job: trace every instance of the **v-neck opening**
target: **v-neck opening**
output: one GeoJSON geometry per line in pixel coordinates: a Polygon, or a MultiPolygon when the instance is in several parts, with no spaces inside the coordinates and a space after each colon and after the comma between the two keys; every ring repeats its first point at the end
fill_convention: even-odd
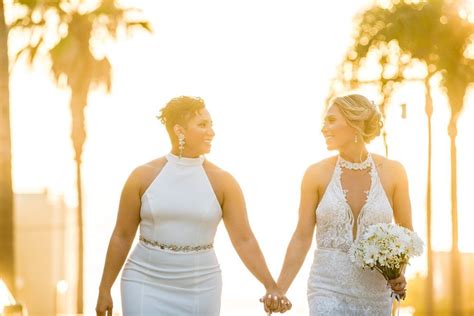
{"type": "Polygon", "coordinates": [[[362,218],[364,212],[366,208],[369,203],[374,191],[376,178],[375,173],[376,172],[375,165],[371,157],[370,160],[370,170],[369,174],[370,178],[370,185],[368,191],[364,190],[366,194],[365,200],[356,216],[347,198],[347,194],[348,190],[345,190],[342,185],[342,175],[343,171],[339,163],[339,157],[336,163],[338,188],[343,200],[350,219],[351,232],[351,239],[354,243],[359,237],[360,222],[362,218]],[[355,234],[353,233],[355,228],[355,234]]]}

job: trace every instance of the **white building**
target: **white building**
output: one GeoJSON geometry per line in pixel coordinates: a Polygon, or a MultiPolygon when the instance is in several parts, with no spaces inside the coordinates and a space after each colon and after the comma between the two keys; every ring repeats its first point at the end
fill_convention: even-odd
{"type": "Polygon", "coordinates": [[[62,198],[55,198],[45,193],[15,194],[15,268],[17,292],[16,299],[27,307],[29,316],[46,316],[69,313],[73,313],[75,309],[76,271],[77,249],[75,219],[75,210],[66,207],[62,198]]]}

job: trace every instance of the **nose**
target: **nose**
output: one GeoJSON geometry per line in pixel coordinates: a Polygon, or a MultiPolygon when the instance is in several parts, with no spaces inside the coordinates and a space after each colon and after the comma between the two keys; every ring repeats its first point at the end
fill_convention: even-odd
{"type": "Polygon", "coordinates": [[[211,126],[208,131],[208,134],[213,137],[215,136],[215,133],[213,128],[211,126]]]}
{"type": "Polygon", "coordinates": [[[327,132],[327,128],[325,122],[323,122],[321,128],[321,133],[324,134],[327,132]]]}

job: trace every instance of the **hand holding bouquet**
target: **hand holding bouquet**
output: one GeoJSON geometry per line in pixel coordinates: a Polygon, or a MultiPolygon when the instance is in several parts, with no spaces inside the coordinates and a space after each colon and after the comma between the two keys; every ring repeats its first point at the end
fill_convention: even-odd
{"type": "MultiPolygon", "coordinates": [[[[402,273],[404,268],[411,257],[421,255],[423,251],[423,242],[416,233],[408,229],[392,223],[380,223],[369,226],[363,236],[354,243],[349,252],[351,261],[361,268],[367,268],[374,269],[381,273],[387,281],[399,278],[402,273]]],[[[397,299],[404,298],[404,295],[400,296],[397,294],[397,299]]]]}

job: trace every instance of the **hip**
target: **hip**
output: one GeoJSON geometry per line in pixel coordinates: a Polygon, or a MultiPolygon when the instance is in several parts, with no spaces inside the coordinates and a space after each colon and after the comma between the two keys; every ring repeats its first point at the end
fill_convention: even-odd
{"type": "Polygon", "coordinates": [[[154,248],[141,243],[138,243],[133,250],[124,266],[123,275],[127,275],[129,271],[139,271],[148,275],[156,277],[167,277],[172,274],[178,277],[186,277],[186,275],[195,276],[221,273],[220,266],[215,253],[213,249],[197,252],[189,252],[183,253],[164,250],[154,248]]]}
{"type": "Polygon", "coordinates": [[[308,293],[317,292],[321,293],[330,292],[335,292],[356,297],[379,297],[383,298],[390,297],[390,292],[385,279],[379,272],[368,269],[362,269],[358,267],[351,261],[348,253],[346,252],[334,249],[316,249],[314,256],[314,260],[310,272],[308,283],[308,293]]]}

